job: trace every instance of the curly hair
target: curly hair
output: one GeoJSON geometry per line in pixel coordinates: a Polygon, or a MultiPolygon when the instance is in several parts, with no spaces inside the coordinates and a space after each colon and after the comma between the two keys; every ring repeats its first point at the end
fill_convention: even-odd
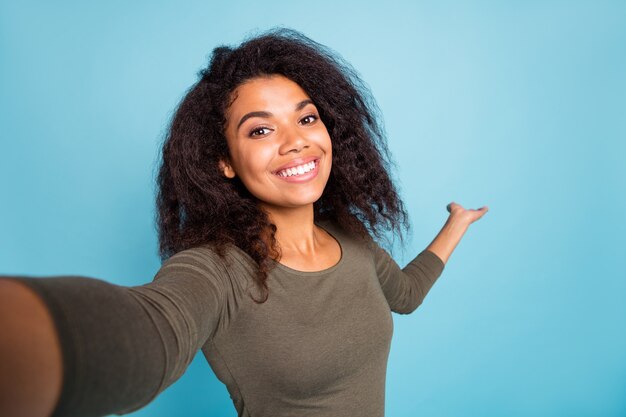
{"type": "Polygon", "coordinates": [[[259,267],[255,280],[263,295],[261,303],[269,296],[267,275],[271,267],[270,259],[279,257],[280,249],[275,237],[276,227],[239,179],[226,179],[219,167],[219,160],[228,160],[229,152],[225,136],[226,112],[231,103],[234,90],[244,82],[262,76],[281,75],[297,83],[312,99],[329,133],[333,149],[332,170],[321,198],[314,203],[314,220],[333,219],[341,227],[355,236],[383,238],[385,231],[392,231],[401,237],[408,227],[408,217],[389,174],[391,164],[379,110],[368,88],[350,64],[328,48],[291,29],[277,28],[248,39],[236,48],[220,46],[213,50],[208,66],[199,72],[199,79],[181,100],[169,126],[162,149],[158,178],[157,215],[160,255],[163,260],[182,250],[209,243],[221,257],[229,244],[235,245],[248,254],[259,267]]]}

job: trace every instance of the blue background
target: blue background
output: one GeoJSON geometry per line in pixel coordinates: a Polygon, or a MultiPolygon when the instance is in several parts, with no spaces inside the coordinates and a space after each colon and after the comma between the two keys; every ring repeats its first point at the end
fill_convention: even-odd
{"type": "MultiPolygon", "coordinates": [[[[626,416],[626,221],[626,3],[590,1],[456,2],[268,1],[196,2],[112,1],[89,4],[83,1],[0,1],[0,272],[35,275],[80,274],[130,286],[150,281],[159,267],[154,219],[154,178],[159,145],[172,112],[215,46],[240,42],[245,35],[277,25],[292,27],[339,52],[356,67],[371,88],[383,112],[398,180],[413,221],[410,245],[393,253],[400,264],[406,263],[432,240],[447,218],[446,205],[453,200],[473,209],[488,204],[490,211],[470,228],[421,308],[410,316],[397,316],[388,372],[386,409],[389,416],[626,416]]],[[[201,355],[197,357],[182,379],[135,416],[235,416],[234,406],[201,355]]]]}

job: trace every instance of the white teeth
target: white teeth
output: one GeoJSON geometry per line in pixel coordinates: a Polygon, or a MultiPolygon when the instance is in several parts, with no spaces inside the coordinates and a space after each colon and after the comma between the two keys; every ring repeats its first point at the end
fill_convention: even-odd
{"type": "Polygon", "coordinates": [[[288,168],[279,172],[278,175],[284,177],[288,177],[296,175],[301,175],[310,171],[314,169],[315,167],[315,161],[311,161],[310,163],[305,164],[294,167],[288,168]]]}

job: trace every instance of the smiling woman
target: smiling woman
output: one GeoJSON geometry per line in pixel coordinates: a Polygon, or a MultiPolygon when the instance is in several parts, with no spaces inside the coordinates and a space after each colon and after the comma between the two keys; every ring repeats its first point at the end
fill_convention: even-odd
{"type": "Polygon", "coordinates": [[[19,300],[19,305],[6,303],[0,319],[0,333],[28,329],[14,338],[3,338],[0,344],[0,378],[0,415],[96,416],[130,412],[147,404],[182,375],[200,348],[218,378],[226,385],[239,416],[313,415],[318,416],[383,416],[386,369],[392,333],[391,311],[405,314],[416,310],[442,271],[448,258],[471,223],[483,216],[487,209],[468,210],[452,202],[448,207],[450,216],[438,236],[403,269],[375,242],[387,229],[402,234],[407,217],[388,172],[387,152],[373,99],[349,65],[326,48],[294,31],[281,29],[248,40],[236,48],[216,47],[210,63],[180,104],[163,147],[157,202],[160,248],[164,263],[150,284],[125,288],[92,278],[74,277],[33,278],[19,277],[1,281],[4,300],[19,300]],[[38,376],[34,362],[48,370],[44,384],[29,384],[38,376]],[[13,310],[36,312],[30,315],[10,315],[13,310]],[[33,406],[34,395],[43,401],[33,406]]]}
{"type": "Polygon", "coordinates": [[[215,49],[209,65],[181,103],[174,117],[169,134],[163,148],[163,162],[159,175],[158,219],[161,255],[166,258],[182,250],[209,243],[221,254],[230,243],[246,252],[258,265],[255,279],[261,291],[257,300],[262,301],[268,296],[267,275],[274,261],[290,262],[314,270],[315,260],[334,258],[326,255],[327,247],[317,248],[329,237],[314,225],[314,221],[332,219],[357,238],[381,238],[385,232],[391,230],[401,237],[407,223],[407,215],[388,172],[388,153],[375,101],[354,69],[334,52],[293,30],[278,29],[248,40],[236,48],[223,46],[215,49]],[[274,171],[309,162],[311,156],[315,162],[318,175],[310,182],[292,170],[276,176],[274,171]]]}
{"type": "Polygon", "coordinates": [[[222,162],[224,173],[228,178],[239,176],[244,185],[259,201],[260,206],[275,219],[282,208],[301,208],[313,214],[313,205],[322,195],[331,172],[332,160],[332,146],[330,137],[317,109],[304,90],[294,82],[283,76],[258,77],[241,85],[235,92],[236,97],[228,111],[225,133],[229,149],[229,158],[222,162]],[[239,120],[238,125],[229,122],[239,120]],[[262,111],[250,111],[255,109],[266,109],[262,111]]]}
{"type": "MultiPolygon", "coordinates": [[[[277,236],[284,229],[299,230],[292,222],[298,217],[297,223],[312,225],[314,212],[313,204],[321,198],[331,173],[332,159],[332,146],[329,134],[313,102],[298,84],[281,75],[269,75],[255,78],[244,83],[234,91],[235,100],[229,106],[225,131],[230,156],[219,162],[226,178],[234,179],[237,175],[245,187],[258,201],[258,205],[268,214],[276,228],[277,236]]],[[[312,241],[301,239],[291,242],[283,237],[277,251],[282,264],[309,271],[324,268],[338,259],[340,252],[338,244],[327,236],[320,227],[313,225],[312,241]]]]}

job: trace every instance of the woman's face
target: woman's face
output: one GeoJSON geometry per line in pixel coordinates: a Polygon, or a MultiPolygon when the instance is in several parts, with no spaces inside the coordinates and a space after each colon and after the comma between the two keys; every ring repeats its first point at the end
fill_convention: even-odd
{"type": "Polygon", "coordinates": [[[278,208],[294,208],[312,204],[320,198],[330,175],[332,160],[332,149],[330,136],[310,98],[299,85],[283,76],[274,75],[252,79],[239,86],[233,93],[233,100],[226,114],[227,123],[225,132],[231,160],[220,163],[224,174],[230,178],[239,177],[245,186],[267,209],[278,208]]]}

